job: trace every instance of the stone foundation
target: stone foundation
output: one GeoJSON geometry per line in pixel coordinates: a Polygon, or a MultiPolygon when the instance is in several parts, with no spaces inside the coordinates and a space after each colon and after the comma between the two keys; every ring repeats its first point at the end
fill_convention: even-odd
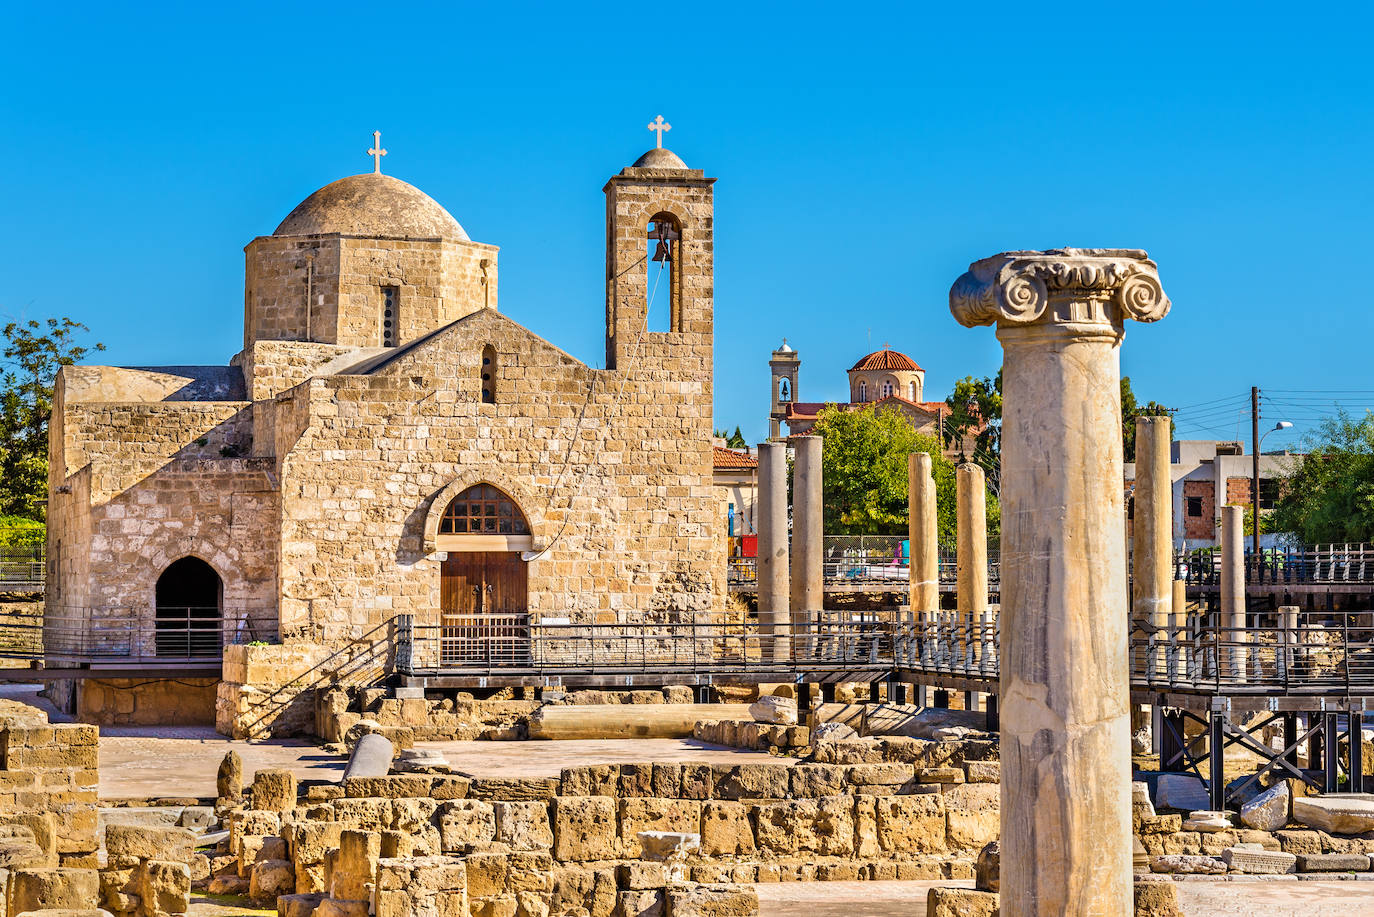
{"type": "Polygon", "coordinates": [[[83,722],[104,725],[216,725],[216,697],[218,680],[207,678],[183,678],[174,680],[136,680],[132,679],[84,680],[77,683],[75,717],[83,722]]]}

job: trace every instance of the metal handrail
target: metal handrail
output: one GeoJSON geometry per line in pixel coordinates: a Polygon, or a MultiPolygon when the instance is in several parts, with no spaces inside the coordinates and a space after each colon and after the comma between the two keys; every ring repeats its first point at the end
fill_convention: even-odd
{"type": "Polygon", "coordinates": [[[273,641],[277,636],[275,611],[224,611],[216,607],[166,606],[160,608],[104,607],[84,609],[66,608],[44,614],[0,620],[0,657],[57,665],[87,662],[158,663],[217,663],[225,646],[260,641],[273,641]]]}

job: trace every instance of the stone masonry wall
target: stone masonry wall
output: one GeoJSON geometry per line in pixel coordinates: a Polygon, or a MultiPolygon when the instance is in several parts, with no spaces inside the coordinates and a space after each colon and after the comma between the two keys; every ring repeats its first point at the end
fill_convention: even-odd
{"type": "Polygon", "coordinates": [[[175,680],[85,679],[76,682],[76,718],[82,722],[104,725],[209,725],[215,724],[216,678],[180,678],[175,680]]]}
{"type": "Polygon", "coordinates": [[[49,866],[95,867],[98,765],[97,728],[80,724],[48,724],[46,716],[28,705],[0,700],[0,824],[27,827],[49,866]]]}
{"type": "Polygon", "coordinates": [[[592,370],[497,313],[483,310],[398,356],[372,374],[316,379],[289,392],[295,416],[308,415],[309,424],[282,459],[282,632],[334,639],[404,611],[428,617],[439,608],[439,563],[430,558],[434,509],[468,485],[486,481],[509,493],[529,519],[536,547],[552,549],[529,565],[529,612],[567,616],[576,622],[683,621],[708,613],[725,592],[716,555],[724,541],[713,537],[718,508],[711,483],[709,343],[704,368],[693,346],[681,346],[673,359],[612,372],[592,370]],[[479,371],[482,349],[489,344],[496,350],[495,405],[480,402],[479,371]],[[553,488],[571,448],[569,472],[553,488]],[[575,499],[565,528],[563,508],[575,499]]]}

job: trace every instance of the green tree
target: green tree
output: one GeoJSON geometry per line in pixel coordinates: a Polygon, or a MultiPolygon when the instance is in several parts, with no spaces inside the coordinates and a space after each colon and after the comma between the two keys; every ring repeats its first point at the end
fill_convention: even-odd
{"type": "Polygon", "coordinates": [[[1170,438],[1173,439],[1175,424],[1172,417],[1175,410],[1152,400],[1143,406],[1139,405],[1133,392],[1129,376],[1123,376],[1120,381],[1120,390],[1123,431],[1123,457],[1125,462],[1135,462],[1136,418],[1143,416],[1155,416],[1168,415],[1170,419],[1170,438]]]}
{"type": "Polygon", "coordinates": [[[1291,469],[1281,480],[1271,530],[1296,533],[1304,542],[1363,542],[1374,540],[1374,413],[1357,419],[1340,409],[1335,416],[1326,419],[1307,440],[1307,454],[1294,457],[1291,469]]]}
{"type": "Polygon", "coordinates": [[[51,414],[54,382],[59,366],[74,364],[92,351],[104,350],[103,343],[88,347],[77,343],[78,336],[90,329],[68,318],[50,318],[45,321],[9,322],[0,331],[0,455],[0,514],[42,520],[45,514],[48,464],[48,425],[51,414]]]}
{"type": "MultiPolygon", "coordinates": [[[[942,455],[939,442],[933,437],[919,434],[897,409],[869,407],[847,411],[828,404],[821,412],[812,432],[823,437],[824,521],[827,534],[906,534],[908,523],[908,456],[917,451],[932,455],[938,507],[939,535],[942,542],[952,542],[955,536],[956,489],[954,465],[942,455]]],[[[990,493],[987,498],[989,535],[997,534],[1000,518],[997,501],[990,493]]]]}
{"type": "Polygon", "coordinates": [[[734,449],[743,449],[747,448],[747,443],[743,435],[739,426],[737,425],[736,429],[732,435],[727,439],[727,447],[734,449]]]}
{"type": "Polygon", "coordinates": [[[996,489],[1000,480],[1000,455],[1002,416],[1002,373],[1000,369],[995,377],[979,379],[969,376],[957,382],[952,393],[944,400],[949,412],[943,424],[945,448],[959,447],[961,461],[973,461],[983,468],[988,479],[996,489]],[[970,434],[974,434],[973,452],[970,456],[965,450],[965,441],[970,434]]]}

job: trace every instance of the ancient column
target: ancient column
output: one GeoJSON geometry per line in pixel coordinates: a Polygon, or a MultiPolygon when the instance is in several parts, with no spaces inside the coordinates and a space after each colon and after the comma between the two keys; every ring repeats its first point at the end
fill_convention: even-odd
{"type": "Polygon", "coordinates": [[[791,617],[794,651],[800,653],[805,644],[797,642],[818,619],[823,607],[824,592],[823,543],[824,534],[822,472],[822,438],[818,436],[801,436],[790,439],[794,449],[791,579],[791,617]]]}
{"type": "Polygon", "coordinates": [[[959,466],[956,471],[957,563],[957,609],[960,615],[971,614],[975,616],[985,611],[988,603],[988,585],[985,478],[983,469],[975,464],[967,463],[959,466]]]}
{"type": "Polygon", "coordinates": [[[766,442],[758,445],[758,469],[759,489],[756,516],[758,530],[757,549],[758,616],[764,659],[781,661],[788,658],[787,635],[789,622],[789,555],[786,444],[777,442],[766,442]]]}
{"type": "Polygon", "coordinates": [[[974,263],[950,290],[951,311],[966,326],[994,324],[1004,349],[1001,499],[1001,906],[1003,917],[1129,917],[1133,911],[1127,584],[1125,559],[1119,356],[1124,320],[1156,321],[1169,310],[1154,265],[1141,250],[1072,250],[1005,253],[974,263]]]}
{"type": "Polygon", "coordinates": [[[1159,629],[1167,625],[1172,602],[1172,493],[1169,456],[1171,435],[1171,419],[1166,416],[1137,417],[1134,510],[1132,520],[1133,622],[1159,629]]]}
{"type": "Polygon", "coordinates": [[[924,620],[921,615],[939,610],[938,555],[938,521],[932,457],[925,453],[912,453],[909,457],[909,576],[910,608],[916,620],[924,620]]]}
{"type": "Polygon", "coordinates": [[[1239,505],[1227,505],[1222,508],[1221,570],[1220,595],[1220,639],[1222,646],[1230,649],[1218,663],[1226,667],[1223,675],[1235,680],[1244,680],[1248,653],[1239,644],[1246,642],[1246,596],[1243,523],[1244,507],[1239,505]]]}

